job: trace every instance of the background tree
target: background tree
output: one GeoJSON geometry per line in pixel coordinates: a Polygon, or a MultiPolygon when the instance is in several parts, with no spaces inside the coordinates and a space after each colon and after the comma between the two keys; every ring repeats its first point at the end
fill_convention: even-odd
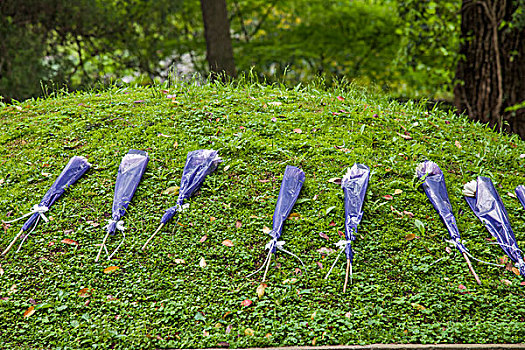
{"type": "Polygon", "coordinates": [[[455,103],[458,109],[467,112],[470,117],[495,127],[517,133],[525,139],[525,108],[512,108],[525,100],[525,2],[508,0],[464,0],[461,12],[461,35],[463,39],[460,51],[462,58],[459,62],[456,76],[458,83],[455,88],[455,103]]]}
{"type": "Polygon", "coordinates": [[[230,34],[230,26],[228,18],[228,14],[225,0],[201,0],[202,16],[204,24],[204,34],[206,39],[207,55],[207,59],[210,69],[216,76],[224,73],[232,77],[236,76],[233,52],[230,34]]]}

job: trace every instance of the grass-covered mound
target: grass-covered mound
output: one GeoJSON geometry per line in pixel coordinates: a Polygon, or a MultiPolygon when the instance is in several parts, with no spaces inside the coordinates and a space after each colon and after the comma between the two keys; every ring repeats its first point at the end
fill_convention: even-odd
{"type": "MultiPolygon", "coordinates": [[[[487,244],[490,236],[461,197],[462,184],[481,174],[492,178],[503,197],[521,247],[525,247],[525,217],[518,201],[510,195],[523,180],[525,144],[516,137],[506,136],[437,109],[431,112],[411,102],[402,105],[351,87],[328,91],[312,86],[290,90],[259,85],[219,86],[181,83],[167,88],[128,88],[69,95],[5,107],[0,110],[0,218],[19,216],[37,204],[72,155],[86,155],[94,167],[51,208],[49,224],[41,223],[19,252],[0,259],[0,335],[4,346],[39,347],[116,347],[120,348],[246,346],[348,344],[386,342],[519,342],[525,339],[525,288],[522,278],[505,269],[474,263],[483,285],[477,286],[460,254],[446,252],[448,234],[427,199],[415,186],[414,169],[425,158],[437,162],[445,172],[449,193],[463,238],[474,256],[494,263],[504,255],[499,247],[487,244]],[[336,254],[327,255],[344,227],[342,189],[330,179],[341,176],[355,161],[369,165],[372,171],[363,220],[356,240],[353,285],[342,295],[345,266],[342,258],[328,280],[323,279],[336,254]],[[122,157],[131,147],[148,151],[151,161],[125,218],[127,240],[113,261],[93,262],[111,210],[116,172],[122,157]],[[264,226],[269,228],[285,165],[301,166],[307,178],[292,219],[287,220],[282,239],[307,264],[304,270],[295,259],[281,253],[273,260],[264,296],[256,296],[261,276],[244,277],[259,267],[266,256],[264,226]],[[176,195],[165,189],[178,185],[187,152],[200,148],[214,148],[224,160],[217,172],[209,176],[178,223],[170,223],[144,254],[139,248],[156,227],[165,209],[175,203],[176,195]],[[430,267],[431,263],[446,255],[450,258],[430,267]],[[113,273],[103,273],[108,266],[119,266],[113,273]],[[75,240],[80,246],[62,243],[63,239],[75,240]],[[415,227],[416,219],[424,223],[424,231],[415,227]],[[241,306],[246,299],[254,302],[249,306],[241,306]],[[32,305],[36,311],[23,316],[32,305]],[[200,267],[202,257],[208,265],[200,267]],[[229,239],[233,246],[222,244],[229,239]]],[[[21,227],[21,222],[3,229],[0,248],[4,248],[21,227]]],[[[111,238],[110,248],[116,247],[120,237],[111,238]]]]}

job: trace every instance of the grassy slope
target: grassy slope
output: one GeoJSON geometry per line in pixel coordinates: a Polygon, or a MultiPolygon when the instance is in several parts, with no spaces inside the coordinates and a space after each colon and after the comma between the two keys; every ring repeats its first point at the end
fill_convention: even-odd
{"type": "MultiPolygon", "coordinates": [[[[0,109],[0,212],[3,220],[8,212],[20,215],[36,204],[72,155],[86,155],[94,166],[51,210],[52,222],[40,225],[19,253],[0,260],[0,338],[6,343],[31,347],[110,347],[212,347],[224,342],[236,347],[278,345],[395,342],[517,342],[525,340],[525,289],[521,278],[501,268],[475,264],[484,286],[476,286],[461,256],[445,252],[447,233],[424,195],[414,187],[413,174],[418,162],[428,158],[439,163],[445,171],[450,196],[463,237],[474,256],[493,262],[504,254],[498,247],[487,245],[488,233],[469,210],[461,195],[462,184],[480,175],[490,176],[497,184],[521,244],[525,246],[523,211],[517,200],[507,194],[523,181],[525,143],[439,111],[428,113],[410,102],[404,106],[350,87],[342,91],[324,91],[313,86],[294,90],[254,85],[235,87],[176,85],[168,90],[177,97],[170,99],[159,89],[112,89],[99,94],[87,93],[24,103],[0,109]],[[323,279],[336,254],[324,257],[317,250],[337,243],[344,221],[342,190],[328,179],[341,176],[353,162],[366,163],[372,170],[364,217],[355,246],[354,282],[343,296],[343,258],[328,280],[323,279]],[[103,234],[102,227],[109,216],[117,168],[122,157],[131,148],[146,149],[152,158],[125,219],[127,241],[114,261],[93,262],[103,234]],[[279,253],[270,271],[267,292],[260,300],[255,292],[261,277],[244,278],[262,264],[268,239],[261,229],[270,224],[283,172],[286,164],[301,166],[308,177],[295,210],[301,218],[286,221],[283,237],[287,249],[299,254],[307,266],[296,276],[297,261],[279,253]],[[157,225],[164,209],[175,203],[175,196],[161,194],[167,187],[178,185],[187,152],[199,148],[216,148],[225,161],[216,173],[209,177],[178,225],[171,223],[144,255],[139,249],[157,225]],[[39,305],[33,315],[24,319],[23,312],[32,304],[39,305]],[[80,242],[79,248],[61,243],[66,237],[80,242]],[[415,218],[425,223],[425,233],[416,231],[415,218]],[[111,264],[121,268],[110,275],[102,271],[111,264]],[[92,289],[89,297],[77,296],[82,287],[92,289]],[[404,191],[389,201],[383,198],[397,189],[404,191]],[[448,254],[450,259],[430,267],[431,262],[448,254]],[[254,301],[248,308],[240,305],[245,298],[254,301]],[[410,242],[404,239],[410,232],[418,236],[410,242]],[[221,243],[228,238],[235,244],[231,248],[221,243]],[[412,211],[414,218],[394,212],[412,211]],[[208,262],[204,269],[198,265],[202,257],[208,262]],[[413,139],[399,137],[406,130],[413,139]],[[247,327],[254,331],[253,337],[245,334],[247,327]],[[318,235],[327,233],[329,242],[318,235]]],[[[2,234],[0,247],[5,247],[22,224],[15,224],[2,234]]],[[[111,247],[115,247],[120,237],[113,237],[111,247]]]]}

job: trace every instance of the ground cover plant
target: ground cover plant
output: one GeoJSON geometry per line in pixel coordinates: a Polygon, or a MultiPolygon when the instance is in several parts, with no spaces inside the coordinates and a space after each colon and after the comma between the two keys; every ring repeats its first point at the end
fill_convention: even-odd
{"type": "MultiPolygon", "coordinates": [[[[415,179],[415,167],[427,158],[439,164],[444,172],[451,201],[465,245],[475,257],[491,262],[507,262],[500,248],[490,244],[491,236],[466,205],[461,192],[463,184],[480,175],[491,177],[502,197],[521,248],[525,245],[523,209],[513,193],[516,186],[524,183],[525,144],[515,136],[508,136],[456,115],[413,103],[401,104],[350,85],[328,90],[316,84],[293,89],[243,82],[225,85],[174,82],[171,86],[117,88],[58,96],[3,107],[0,112],[0,216],[4,220],[21,215],[37,203],[72,155],[85,155],[93,166],[46,214],[51,222],[40,224],[16,256],[13,251],[0,260],[0,337],[4,346],[32,348],[124,348],[358,344],[385,342],[451,343],[520,342],[525,339],[525,280],[506,268],[473,263],[483,285],[477,286],[461,255],[446,246],[448,233],[415,179]],[[150,162],[124,219],[126,241],[112,261],[94,262],[104,227],[110,217],[115,180],[120,159],[132,148],[148,151],[150,162]],[[334,246],[344,229],[344,205],[340,179],[354,162],[364,163],[372,169],[362,219],[354,244],[353,281],[342,295],[345,265],[337,264],[328,280],[323,279],[337,253],[334,246]],[[245,278],[263,263],[273,211],[286,164],[302,167],[307,177],[300,196],[282,232],[286,248],[302,257],[305,268],[289,255],[276,253],[265,286],[260,286],[261,275],[245,278]],[[190,207],[163,229],[144,252],[140,247],[156,228],[165,209],[174,205],[187,152],[202,148],[216,149],[224,161],[189,201],[190,207]]],[[[21,226],[4,224],[0,246],[5,248],[21,226]]],[[[109,250],[116,248],[116,239],[107,244],[109,250]]]]}

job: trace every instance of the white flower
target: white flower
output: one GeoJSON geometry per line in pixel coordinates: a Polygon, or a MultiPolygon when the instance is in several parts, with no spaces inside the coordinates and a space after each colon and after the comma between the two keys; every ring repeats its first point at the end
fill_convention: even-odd
{"type": "Polygon", "coordinates": [[[463,194],[468,197],[475,197],[477,188],[477,180],[472,180],[464,185],[463,194]]]}
{"type": "Polygon", "coordinates": [[[442,173],[442,172],[438,165],[435,163],[431,161],[425,161],[421,163],[416,167],[416,175],[419,179],[420,178],[428,174],[429,175],[434,175],[442,173]]]}

